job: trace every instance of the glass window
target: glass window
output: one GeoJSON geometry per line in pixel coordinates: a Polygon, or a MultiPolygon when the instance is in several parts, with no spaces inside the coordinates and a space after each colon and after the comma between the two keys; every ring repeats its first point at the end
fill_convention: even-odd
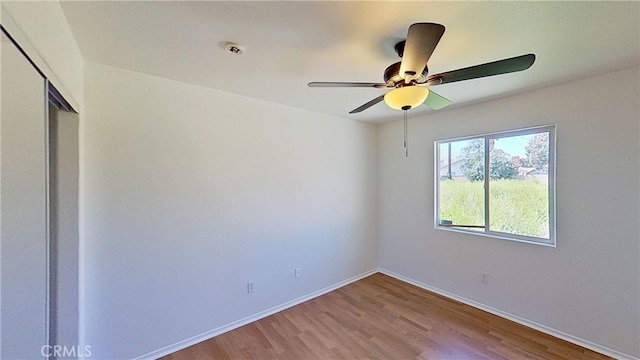
{"type": "Polygon", "coordinates": [[[487,235],[520,241],[555,245],[554,176],[555,144],[555,126],[546,126],[470,137],[436,141],[436,228],[487,235]]]}

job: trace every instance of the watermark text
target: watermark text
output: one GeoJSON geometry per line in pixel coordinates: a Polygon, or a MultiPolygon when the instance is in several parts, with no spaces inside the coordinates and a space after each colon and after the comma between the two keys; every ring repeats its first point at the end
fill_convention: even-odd
{"type": "Polygon", "coordinates": [[[77,345],[73,346],[61,345],[44,345],[41,349],[41,355],[45,357],[64,358],[90,358],[92,354],[91,353],[91,346],[89,345],[81,346],[77,345]]]}

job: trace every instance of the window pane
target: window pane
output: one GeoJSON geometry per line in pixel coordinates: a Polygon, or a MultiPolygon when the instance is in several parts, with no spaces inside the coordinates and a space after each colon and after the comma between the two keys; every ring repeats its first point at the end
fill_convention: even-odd
{"type": "Polygon", "coordinates": [[[484,139],[470,139],[443,143],[439,143],[439,183],[440,225],[450,225],[466,227],[471,230],[478,230],[483,231],[485,222],[484,211],[484,139]]]}
{"type": "Polygon", "coordinates": [[[489,199],[490,219],[489,230],[494,231],[549,239],[549,191],[548,187],[549,145],[549,132],[542,133],[503,137],[492,139],[489,154],[490,164],[489,199]]]}

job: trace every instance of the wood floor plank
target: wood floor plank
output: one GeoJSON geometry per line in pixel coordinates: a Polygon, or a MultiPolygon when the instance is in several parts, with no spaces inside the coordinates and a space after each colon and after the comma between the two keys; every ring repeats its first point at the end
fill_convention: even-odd
{"type": "Polygon", "coordinates": [[[162,360],[225,359],[246,359],[269,360],[296,359],[393,359],[458,360],[565,359],[603,360],[611,358],[453,300],[382,274],[378,273],[324,295],[167,356],[162,360]]]}

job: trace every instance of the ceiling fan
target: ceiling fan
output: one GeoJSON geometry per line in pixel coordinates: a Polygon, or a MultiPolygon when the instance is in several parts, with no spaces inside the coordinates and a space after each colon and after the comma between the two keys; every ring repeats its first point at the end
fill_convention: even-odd
{"type": "Polygon", "coordinates": [[[459,69],[433,75],[428,75],[427,63],[446,28],[442,25],[433,23],[415,23],[410,26],[408,32],[406,40],[395,44],[395,50],[402,60],[389,66],[384,72],[384,83],[346,82],[309,82],[308,87],[365,87],[394,89],[356,108],[348,113],[358,113],[384,100],[389,107],[396,110],[407,110],[412,109],[423,104],[434,110],[439,110],[449,105],[451,101],[430,90],[429,87],[454,82],[521,71],[529,68],[535,62],[535,54],[529,54],[459,69]]]}

